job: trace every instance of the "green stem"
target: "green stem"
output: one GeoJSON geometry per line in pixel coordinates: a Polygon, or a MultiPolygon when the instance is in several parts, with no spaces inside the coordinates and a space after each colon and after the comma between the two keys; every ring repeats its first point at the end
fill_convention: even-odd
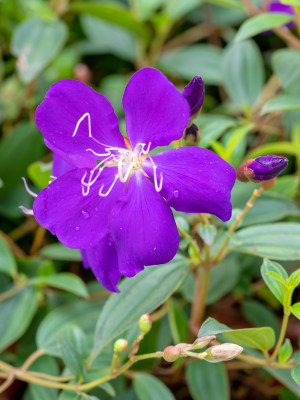
{"type": "Polygon", "coordinates": [[[284,341],[290,313],[291,312],[285,311],[281,326],[280,335],[277,343],[272,355],[269,360],[270,364],[271,363],[275,360],[284,341]]]}

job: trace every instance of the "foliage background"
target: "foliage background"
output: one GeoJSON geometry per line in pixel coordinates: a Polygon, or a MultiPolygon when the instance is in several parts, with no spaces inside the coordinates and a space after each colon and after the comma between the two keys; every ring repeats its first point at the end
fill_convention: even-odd
{"type": "MultiPolygon", "coordinates": [[[[282,265],[292,272],[299,264],[300,255],[299,202],[300,154],[300,19],[290,35],[289,30],[277,28],[289,18],[284,15],[270,21],[266,18],[250,27],[244,24],[259,10],[266,10],[267,1],[210,0],[132,0],[84,2],[63,0],[1,0],[0,5],[0,113],[1,132],[0,153],[0,292],[15,291],[13,296],[0,302],[0,359],[19,367],[36,348],[47,348],[47,353],[32,365],[35,370],[55,375],[62,373],[69,361],[61,353],[60,348],[66,346],[66,334],[58,335],[66,326],[75,347],[82,347],[81,360],[86,358],[93,346],[94,330],[101,310],[109,295],[81,265],[79,252],[66,248],[36,223],[32,217],[25,217],[17,206],[22,205],[31,208],[32,201],[24,189],[21,177],[25,176],[37,192],[47,185],[51,169],[51,156],[34,123],[35,109],[51,85],[59,79],[72,78],[84,81],[103,94],[111,101],[125,131],[121,100],[125,85],[134,71],[147,65],[159,68],[181,89],[196,75],[201,75],[206,85],[206,95],[202,112],[196,121],[202,133],[198,146],[212,149],[236,168],[246,159],[272,153],[286,155],[289,159],[289,166],[274,188],[259,198],[242,223],[243,233],[232,241],[233,252],[213,271],[207,299],[207,315],[236,328],[270,325],[278,336],[281,312],[280,306],[260,277],[261,256],[283,260],[282,265]],[[294,222],[295,229],[284,232],[279,222],[294,222]],[[271,28],[276,31],[269,34],[259,33],[271,28]],[[250,228],[262,223],[259,232],[250,228]]],[[[115,400],[176,399],[214,400],[267,398],[287,400],[300,398],[299,388],[283,370],[236,369],[235,364],[189,363],[184,374],[182,362],[171,366],[159,361],[147,360],[135,366],[135,370],[152,372],[153,376],[129,373],[94,391],[95,397],[106,400],[115,395],[115,400]]],[[[151,310],[169,298],[157,312],[151,333],[144,340],[140,349],[145,353],[162,349],[171,343],[188,341],[188,323],[193,295],[194,278],[183,257],[162,268],[148,268],[147,273],[155,283],[148,287],[147,275],[140,281],[131,280],[137,289],[127,305],[132,311],[131,318],[124,318],[120,298],[101,317],[96,328],[104,333],[103,346],[120,333],[132,341],[138,333],[135,325],[141,313],[151,310]],[[112,321],[115,325],[106,330],[101,326],[112,321]]],[[[76,399],[56,390],[15,381],[8,391],[0,395],[0,399],[51,400],[76,399]]],[[[237,182],[233,192],[234,215],[243,208],[255,185],[237,182]]],[[[94,362],[98,376],[110,365],[112,349],[109,345],[94,362]]],[[[299,322],[292,316],[287,333],[296,352],[299,345],[299,322]]],[[[176,217],[179,225],[188,231],[190,218],[179,213],[176,217]]],[[[187,255],[190,243],[183,239],[180,245],[180,254],[187,255]]],[[[297,290],[293,298],[299,301],[297,290]]]]}

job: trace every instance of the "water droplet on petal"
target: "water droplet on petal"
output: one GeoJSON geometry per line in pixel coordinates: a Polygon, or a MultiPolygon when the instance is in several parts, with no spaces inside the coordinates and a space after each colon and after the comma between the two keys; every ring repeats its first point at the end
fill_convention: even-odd
{"type": "Polygon", "coordinates": [[[179,192],[180,191],[177,190],[173,191],[173,196],[176,198],[178,198],[179,194],[179,192]]]}
{"type": "Polygon", "coordinates": [[[154,247],[154,251],[158,248],[154,247]]]}
{"type": "Polygon", "coordinates": [[[89,214],[89,213],[83,210],[81,211],[84,219],[88,219],[90,215],[89,214]]]}
{"type": "Polygon", "coordinates": [[[77,226],[75,228],[76,231],[79,231],[80,228],[77,226]]]}

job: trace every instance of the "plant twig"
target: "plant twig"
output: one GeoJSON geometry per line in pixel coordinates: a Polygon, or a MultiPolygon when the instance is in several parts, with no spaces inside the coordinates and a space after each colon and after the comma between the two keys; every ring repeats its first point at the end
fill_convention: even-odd
{"type": "Polygon", "coordinates": [[[270,364],[271,363],[275,360],[284,341],[286,333],[289,316],[290,314],[285,312],[283,318],[280,333],[276,346],[269,360],[270,364]]]}

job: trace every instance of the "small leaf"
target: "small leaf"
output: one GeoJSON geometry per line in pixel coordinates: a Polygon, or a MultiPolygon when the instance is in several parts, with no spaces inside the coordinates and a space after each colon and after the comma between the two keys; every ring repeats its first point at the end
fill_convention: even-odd
{"type": "Polygon", "coordinates": [[[261,114],[265,114],[271,112],[283,111],[294,110],[299,110],[300,108],[300,98],[290,96],[286,95],[282,95],[271,99],[265,104],[261,112],[261,114]]]}
{"type": "Polygon", "coordinates": [[[283,25],[289,22],[293,19],[293,16],[288,15],[283,13],[265,13],[248,19],[242,24],[237,33],[234,39],[235,43],[236,42],[247,39],[258,34],[275,28],[283,25]]]}
{"type": "Polygon", "coordinates": [[[28,281],[29,284],[36,286],[48,286],[61,289],[82,297],[88,297],[89,295],[88,291],[83,281],[77,276],[73,274],[69,273],[58,273],[60,274],[55,274],[48,276],[42,276],[33,278],[28,281]]]}
{"type": "Polygon", "coordinates": [[[276,280],[280,283],[283,285],[281,286],[287,287],[287,283],[278,273],[274,271],[270,271],[270,272],[265,273],[270,276],[276,280]]]}
{"type": "Polygon", "coordinates": [[[169,389],[157,378],[151,375],[143,373],[138,373],[134,375],[133,382],[134,388],[139,400],[175,400],[175,398],[169,389]]]}
{"type": "Polygon", "coordinates": [[[299,269],[293,272],[290,276],[287,282],[290,285],[294,288],[296,288],[300,283],[300,267],[299,269]]]}
{"type": "Polygon", "coordinates": [[[17,267],[13,254],[4,239],[0,236],[0,272],[4,273],[12,277],[16,274],[17,268],[17,267]]]}
{"type": "Polygon", "coordinates": [[[300,365],[297,365],[293,367],[291,371],[291,375],[295,382],[299,385],[300,385],[300,365]]]}
{"type": "Polygon", "coordinates": [[[217,232],[217,228],[213,225],[200,225],[197,231],[199,235],[208,246],[212,246],[212,245],[214,242],[217,232]]]}
{"type": "Polygon", "coordinates": [[[63,361],[71,372],[73,374],[78,378],[83,377],[85,372],[85,368],[84,359],[88,357],[88,354],[86,337],[82,330],[77,326],[68,326],[57,335],[57,341],[63,361]]]}
{"type": "Polygon", "coordinates": [[[52,260],[71,261],[81,261],[81,256],[79,250],[75,249],[72,249],[65,246],[61,243],[55,243],[46,246],[41,249],[39,254],[43,256],[43,257],[48,258],[52,260]]]}
{"type": "Polygon", "coordinates": [[[270,349],[274,346],[275,341],[275,337],[274,330],[269,327],[238,329],[234,330],[225,325],[220,323],[212,318],[208,318],[202,325],[198,334],[199,337],[209,335],[216,335],[221,333],[228,339],[234,343],[245,346],[261,350],[262,351],[266,351],[270,349]]]}
{"type": "Polygon", "coordinates": [[[267,259],[264,259],[261,269],[261,273],[262,277],[266,284],[273,294],[280,302],[282,305],[284,302],[284,293],[285,291],[283,285],[271,275],[269,274],[272,272],[278,274],[285,283],[285,281],[288,277],[288,275],[284,268],[279,264],[274,262],[267,259]]]}
{"type": "Polygon", "coordinates": [[[194,400],[230,400],[230,390],[229,385],[228,378],[225,367],[223,363],[217,363],[217,364],[201,362],[196,362],[187,364],[187,381],[190,392],[194,400]]]}
{"type": "Polygon", "coordinates": [[[55,56],[63,46],[67,37],[67,25],[61,20],[47,21],[40,19],[31,19],[24,22],[15,30],[11,45],[12,53],[18,57],[17,68],[21,80],[25,83],[32,81],[55,56]]]}
{"type": "Polygon", "coordinates": [[[52,172],[52,167],[53,163],[51,162],[47,163],[43,163],[39,161],[38,161],[29,165],[27,169],[28,175],[32,181],[35,185],[41,188],[44,188],[48,186],[50,178],[50,176],[52,172]]]}
{"type": "Polygon", "coordinates": [[[150,312],[157,307],[171,295],[176,290],[186,277],[189,271],[189,262],[187,258],[177,255],[174,259],[167,264],[148,267],[143,271],[133,278],[123,280],[119,287],[121,293],[113,294],[106,303],[98,320],[95,335],[95,342],[93,354],[94,358],[102,351],[105,346],[131,326],[136,323],[142,314],[150,312]]]}
{"type": "Polygon", "coordinates": [[[296,316],[299,320],[300,318],[300,302],[298,302],[294,304],[291,307],[291,311],[295,317],[296,316]]]}
{"type": "Polygon", "coordinates": [[[287,338],[286,338],[283,345],[281,347],[279,352],[278,357],[280,363],[284,363],[289,360],[292,355],[293,351],[293,349],[290,340],[287,338]]]}

